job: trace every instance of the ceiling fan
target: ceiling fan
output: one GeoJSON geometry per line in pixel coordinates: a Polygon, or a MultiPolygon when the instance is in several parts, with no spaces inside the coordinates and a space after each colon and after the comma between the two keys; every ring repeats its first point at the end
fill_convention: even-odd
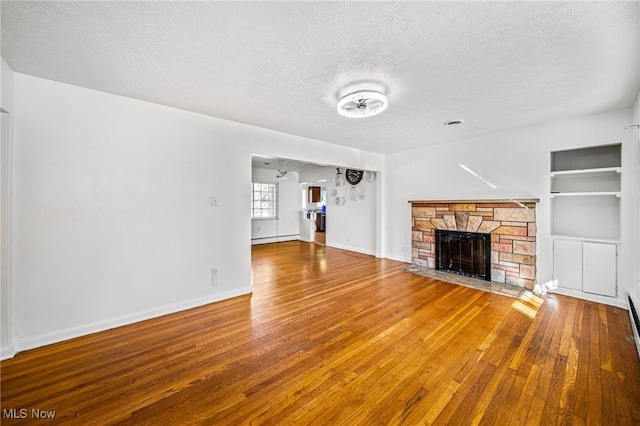
{"type": "Polygon", "coordinates": [[[383,93],[373,90],[360,90],[346,95],[341,98],[340,99],[337,106],[338,113],[346,117],[357,118],[361,118],[368,117],[379,114],[385,110],[387,106],[387,98],[383,93]]]}

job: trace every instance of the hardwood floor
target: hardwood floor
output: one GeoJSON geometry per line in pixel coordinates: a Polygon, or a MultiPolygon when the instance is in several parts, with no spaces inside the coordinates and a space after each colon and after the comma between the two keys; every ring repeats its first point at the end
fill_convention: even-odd
{"type": "Polygon", "coordinates": [[[7,418],[24,407],[31,421],[33,409],[55,412],[55,422],[86,425],[125,424],[173,425],[314,424],[347,425],[439,424],[532,425],[569,424],[620,425],[640,424],[640,363],[632,340],[628,313],[624,310],[561,296],[525,302],[402,272],[405,264],[303,242],[253,246],[252,271],[254,294],[21,353],[1,364],[2,424],[24,424],[24,420],[7,418]]]}
{"type": "Polygon", "coordinates": [[[326,233],[324,232],[320,232],[316,231],[314,234],[314,241],[316,244],[325,245],[326,245],[326,233]]]}

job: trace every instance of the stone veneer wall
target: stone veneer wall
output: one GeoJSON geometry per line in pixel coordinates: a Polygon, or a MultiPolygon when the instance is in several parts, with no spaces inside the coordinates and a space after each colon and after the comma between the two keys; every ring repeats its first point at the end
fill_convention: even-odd
{"type": "Polygon", "coordinates": [[[491,281],[533,289],[536,276],[536,230],[535,209],[537,200],[473,200],[469,201],[409,201],[412,205],[412,264],[435,269],[435,229],[468,232],[491,233],[491,281]]]}

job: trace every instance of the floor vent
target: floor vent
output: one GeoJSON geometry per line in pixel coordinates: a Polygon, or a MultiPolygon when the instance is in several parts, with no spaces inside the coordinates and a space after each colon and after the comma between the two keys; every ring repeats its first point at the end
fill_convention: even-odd
{"type": "Polygon", "coordinates": [[[629,309],[632,327],[633,329],[634,338],[639,357],[640,357],[640,320],[636,309],[634,305],[633,301],[629,295],[629,309]]]}

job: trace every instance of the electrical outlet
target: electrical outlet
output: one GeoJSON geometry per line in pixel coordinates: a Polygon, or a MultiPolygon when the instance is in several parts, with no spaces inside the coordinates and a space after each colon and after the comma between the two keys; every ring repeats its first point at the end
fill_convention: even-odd
{"type": "Polygon", "coordinates": [[[212,267],[211,270],[211,280],[212,286],[216,286],[218,285],[219,269],[216,267],[212,267]]]}

